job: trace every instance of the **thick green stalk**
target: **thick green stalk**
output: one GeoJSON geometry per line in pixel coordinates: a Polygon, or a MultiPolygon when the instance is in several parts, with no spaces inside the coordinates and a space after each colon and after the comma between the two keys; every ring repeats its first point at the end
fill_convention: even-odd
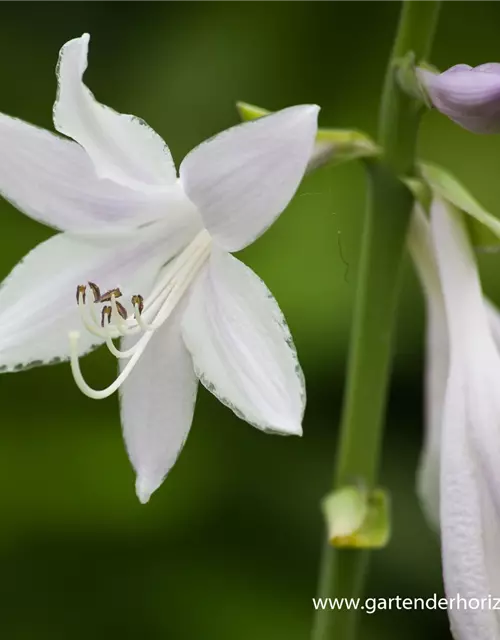
{"type": "MultiPolygon", "coordinates": [[[[367,163],[370,189],[363,234],[343,412],[333,488],[359,482],[368,487],[375,487],[377,478],[391,362],[391,349],[400,278],[400,270],[413,198],[398,177],[412,173],[419,120],[419,108],[415,101],[402,93],[395,80],[394,61],[412,51],[418,60],[427,58],[433,38],[440,4],[435,0],[406,0],[403,4],[401,16],[382,95],[378,141],[383,151],[381,159],[367,163]]],[[[368,558],[368,551],[335,549],[325,544],[321,566],[319,597],[358,598],[362,592],[368,558]]],[[[354,640],[358,612],[345,608],[334,610],[326,609],[316,611],[312,639],[317,640],[354,640]]]]}

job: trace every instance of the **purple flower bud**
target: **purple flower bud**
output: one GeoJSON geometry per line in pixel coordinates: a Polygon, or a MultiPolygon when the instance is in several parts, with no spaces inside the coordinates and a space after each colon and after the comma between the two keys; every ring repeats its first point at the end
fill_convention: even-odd
{"type": "Polygon", "coordinates": [[[500,63],[486,63],[473,68],[465,64],[457,64],[439,75],[420,68],[417,70],[418,77],[428,94],[433,106],[463,127],[475,133],[500,133],[500,63]]]}

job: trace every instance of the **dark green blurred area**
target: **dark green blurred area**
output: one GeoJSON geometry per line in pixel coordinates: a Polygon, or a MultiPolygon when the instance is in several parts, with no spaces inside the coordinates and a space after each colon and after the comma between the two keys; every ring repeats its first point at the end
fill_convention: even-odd
{"type": "MultiPolygon", "coordinates": [[[[1,377],[0,472],[0,638],[7,640],[153,639],[194,640],[303,640],[309,636],[322,528],[318,502],[329,487],[342,389],[365,192],[362,169],[356,164],[321,171],[307,178],[295,200],[269,232],[243,254],[243,259],[267,282],[288,318],[306,375],[309,399],[302,439],[268,437],[243,423],[202,389],[188,445],[165,483],[145,508],[135,499],[133,475],[121,440],[117,398],[98,403],[83,397],[73,384],[68,364],[1,377]]],[[[110,2],[2,3],[0,7],[0,110],[50,129],[57,54],[62,43],[88,30],[91,34],[90,67],[85,79],[99,100],[123,112],[140,115],[165,138],[177,161],[201,140],[237,122],[234,102],[240,98],[273,109],[308,101],[322,105],[320,125],[360,128],[375,134],[379,91],[399,9],[398,2],[110,2]]],[[[431,596],[442,591],[437,540],[425,525],[412,489],[421,440],[423,307],[415,276],[406,268],[382,475],[393,496],[394,534],[388,549],[374,554],[367,596],[431,596]]],[[[493,213],[500,214],[500,138],[475,137],[435,113],[425,116],[421,140],[421,156],[449,166],[493,213]]],[[[445,2],[432,61],[442,69],[460,62],[477,63],[500,60],[500,6],[494,2],[445,2]]],[[[362,616],[362,640],[392,639],[449,638],[445,612],[395,611],[362,616]]],[[[1,201],[0,274],[3,278],[25,253],[51,233],[1,201]]],[[[114,376],[115,360],[102,350],[84,360],[85,370],[98,386],[114,376]]],[[[499,300],[498,255],[481,256],[487,291],[499,300]]]]}

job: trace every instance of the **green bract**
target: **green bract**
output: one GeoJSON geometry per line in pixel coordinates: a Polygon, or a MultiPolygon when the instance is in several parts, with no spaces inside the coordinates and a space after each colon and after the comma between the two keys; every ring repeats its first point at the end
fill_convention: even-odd
{"type": "Polygon", "coordinates": [[[449,202],[468,215],[467,223],[472,243],[475,247],[484,249],[500,247],[500,220],[485,209],[453,175],[441,167],[431,163],[420,163],[419,170],[423,179],[437,196],[449,202]]]}
{"type": "Polygon", "coordinates": [[[417,100],[428,108],[432,106],[429,98],[416,72],[416,60],[414,52],[410,51],[404,56],[395,60],[395,72],[398,83],[401,89],[408,95],[417,100]]]}

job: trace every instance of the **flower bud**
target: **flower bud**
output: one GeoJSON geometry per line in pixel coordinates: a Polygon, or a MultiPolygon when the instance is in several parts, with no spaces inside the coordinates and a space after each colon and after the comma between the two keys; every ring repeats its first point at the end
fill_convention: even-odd
{"type": "Polygon", "coordinates": [[[474,67],[464,64],[458,64],[440,74],[434,73],[422,68],[417,69],[418,76],[434,107],[463,127],[475,133],[500,133],[500,63],[487,63],[474,67]]]}
{"type": "Polygon", "coordinates": [[[370,491],[360,486],[345,486],[330,493],[322,500],[322,509],[327,525],[329,542],[332,546],[342,548],[359,548],[376,549],[383,548],[389,541],[391,528],[390,515],[390,502],[388,493],[380,488],[370,491]]]}

